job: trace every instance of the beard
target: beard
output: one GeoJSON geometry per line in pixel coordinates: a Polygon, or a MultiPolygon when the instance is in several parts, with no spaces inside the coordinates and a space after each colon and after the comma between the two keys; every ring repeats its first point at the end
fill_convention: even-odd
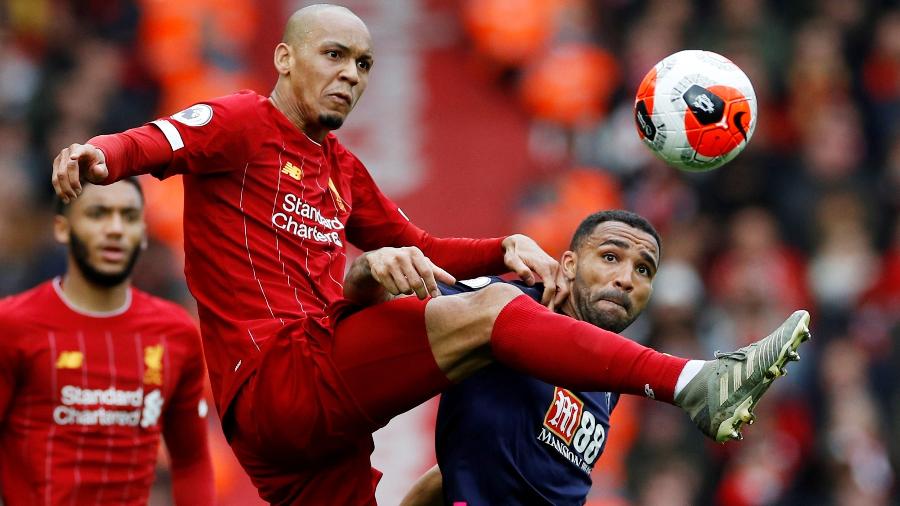
{"type": "Polygon", "coordinates": [[[615,290],[604,290],[592,296],[588,289],[578,290],[576,305],[582,320],[608,331],[619,333],[629,326],[637,317],[628,315],[632,307],[630,299],[623,293],[615,290]],[[598,309],[595,303],[601,300],[613,301],[625,308],[626,316],[622,317],[615,314],[598,309]]]}
{"type": "Polygon", "coordinates": [[[336,130],[340,128],[344,122],[344,118],[340,116],[332,114],[322,114],[318,117],[320,124],[329,130],[336,130]]]}
{"type": "Polygon", "coordinates": [[[97,286],[109,288],[119,285],[129,278],[134,268],[140,252],[140,248],[136,247],[133,251],[122,269],[118,272],[108,273],[99,271],[89,261],[89,252],[85,242],[80,239],[74,230],[70,230],[70,252],[78,269],[87,281],[97,286]]]}

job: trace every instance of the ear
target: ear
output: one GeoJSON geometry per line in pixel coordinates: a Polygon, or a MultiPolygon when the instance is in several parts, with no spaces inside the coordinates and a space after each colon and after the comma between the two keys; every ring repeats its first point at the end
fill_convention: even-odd
{"type": "Polygon", "coordinates": [[[61,244],[68,244],[70,239],[70,222],[66,216],[57,214],[54,219],[54,236],[57,242],[61,244]]]}
{"type": "Polygon", "coordinates": [[[293,50],[287,43],[281,42],[276,47],[274,53],[274,64],[279,75],[285,76],[289,74],[292,67],[294,58],[293,54],[293,50]]]}
{"type": "Polygon", "coordinates": [[[561,258],[561,268],[567,280],[574,281],[577,270],[577,262],[578,258],[576,253],[572,251],[565,251],[561,258]]]}

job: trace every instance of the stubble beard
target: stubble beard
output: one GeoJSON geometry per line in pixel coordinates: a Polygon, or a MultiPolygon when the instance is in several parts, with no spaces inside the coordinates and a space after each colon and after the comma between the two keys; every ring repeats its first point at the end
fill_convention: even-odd
{"type": "Polygon", "coordinates": [[[78,236],[74,231],[70,231],[70,253],[75,262],[77,268],[86,280],[90,283],[100,287],[109,288],[115,287],[125,281],[130,277],[140,253],[140,248],[135,248],[125,265],[119,272],[111,273],[102,272],[95,268],[88,260],[89,252],[86,244],[78,236]]]}
{"type": "Polygon", "coordinates": [[[330,131],[339,129],[343,125],[344,119],[343,117],[333,114],[320,114],[318,119],[320,124],[325,128],[330,131]]]}
{"type": "Polygon", "coordinates": [[[589,290],[579,289],[577,295],[576,307],[582,320],[602,329],[617,333],[621,332],[625,329],[634,321],[635,317],[619,317],[613,314],[599,310],[594,304],[595,300],[592,298],[589,290]]]}

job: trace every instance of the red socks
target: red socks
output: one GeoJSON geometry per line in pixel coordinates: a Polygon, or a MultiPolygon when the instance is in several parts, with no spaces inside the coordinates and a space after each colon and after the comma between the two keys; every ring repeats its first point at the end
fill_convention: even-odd
{"type": "Polygon", "coordinates": [[[501,311],[494,324],[491,340],[493,354],[499,362],[553,384],[573,389],[589,391],[606,391],[647,396],[672,404],[677,379],[688,360],[658,352],[619,335],[569,317],[551,312],[525,294],[510,301],[501,311]]]}

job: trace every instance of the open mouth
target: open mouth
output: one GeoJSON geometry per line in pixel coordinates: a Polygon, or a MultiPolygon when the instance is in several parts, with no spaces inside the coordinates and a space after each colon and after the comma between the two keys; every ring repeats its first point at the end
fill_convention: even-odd
{"type": "Polygon", "coordinates": [[[119,263],[125,260],[126,255],[126,251],[124,248],[112,246],[109,246],[101,248],[101,259],[107,262],[115,263],[119,263]]]}

